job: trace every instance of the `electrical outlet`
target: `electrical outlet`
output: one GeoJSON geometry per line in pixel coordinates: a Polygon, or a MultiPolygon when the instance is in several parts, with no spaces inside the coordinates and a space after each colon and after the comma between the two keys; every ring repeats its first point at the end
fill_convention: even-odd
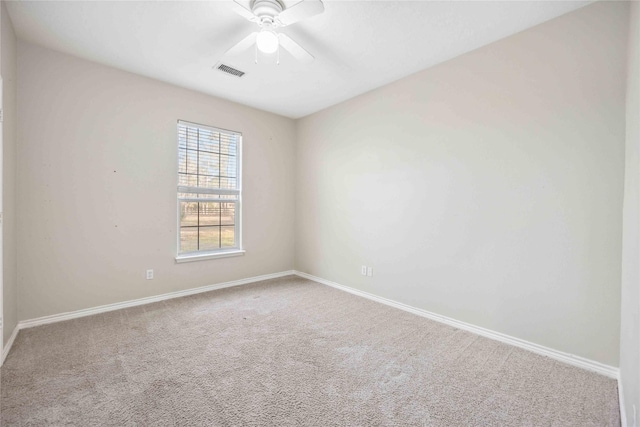
{"type": "Polygon", "coordinates": [[[366,277],[367,273],[367,266],[363,266],[365,265],[361,266],[361,275],[365,275],[366,277]]]}
{"type": "Polygon", "coordinates": [[[153,269],[150,269],[146,270],[146,279],[148,280],[152,280],[154,277],[154,273],[153,269]]]}
{"type": "Polygon", "coordinates": [[[373,271],[372,267],[367,267],[367,276],[371,277],[372,275],[373,277],[373,271]]]}

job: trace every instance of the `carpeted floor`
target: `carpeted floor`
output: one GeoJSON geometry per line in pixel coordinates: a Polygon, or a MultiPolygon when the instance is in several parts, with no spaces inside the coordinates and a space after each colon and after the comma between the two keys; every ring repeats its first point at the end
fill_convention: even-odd
{"type": "Polygon", "coordinates": [[[150,426],[384,426],[620,426],[616,384],[614,380],[303,279],[290,277],[211,292],[25,330],[21,331],[1,371],[1,425],[150,426]]]}

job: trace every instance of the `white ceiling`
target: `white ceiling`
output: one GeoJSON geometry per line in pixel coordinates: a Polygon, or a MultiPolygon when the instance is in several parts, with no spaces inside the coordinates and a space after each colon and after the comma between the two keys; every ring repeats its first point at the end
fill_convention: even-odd
{"type": "Polygon", "coordinates": [[[9,13],[19,38],[59,51],[292,118],[302,117],[449,59],[586,5],[589,1],[339,1],[325,0],[325,12],[280,30],[299,43],[317,58],[312,64],[299,63],[285,51],[278,66],[272,58],[262,57],[256,66],[252,48],[240,56],[223,58],[222,53],[258,27],[232,11],[229,1],[180,1],[174,2],[88,1],[80,2],[58,1],[7,1],[9,13]],[[220,60],[247,73],[241,78],[233,77],[211,68],[220,60]]]}

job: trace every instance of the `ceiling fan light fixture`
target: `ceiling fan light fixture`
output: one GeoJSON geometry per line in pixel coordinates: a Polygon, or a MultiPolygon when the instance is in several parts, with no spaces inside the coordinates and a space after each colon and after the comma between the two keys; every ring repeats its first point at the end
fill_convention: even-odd
{"type": "Polygon", "coordinates": [[[279,42],[277,34],[273,31],[265,29],[259,32],[257,36],[256,41],[257,46],[260,51],[266,54],[271,54],[275,52],[278,48],[279,42]]]}

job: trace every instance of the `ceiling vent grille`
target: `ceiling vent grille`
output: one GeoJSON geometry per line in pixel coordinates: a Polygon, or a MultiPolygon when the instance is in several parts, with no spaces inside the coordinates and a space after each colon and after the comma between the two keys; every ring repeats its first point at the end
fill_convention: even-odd
{"type": "Polygon", "coordinates": [[[241,77],[246,73],[244,72],[236,69],[227,65],[221,63],[214,67],[215,68],[225,73],[238,77],[241,77]]]}

